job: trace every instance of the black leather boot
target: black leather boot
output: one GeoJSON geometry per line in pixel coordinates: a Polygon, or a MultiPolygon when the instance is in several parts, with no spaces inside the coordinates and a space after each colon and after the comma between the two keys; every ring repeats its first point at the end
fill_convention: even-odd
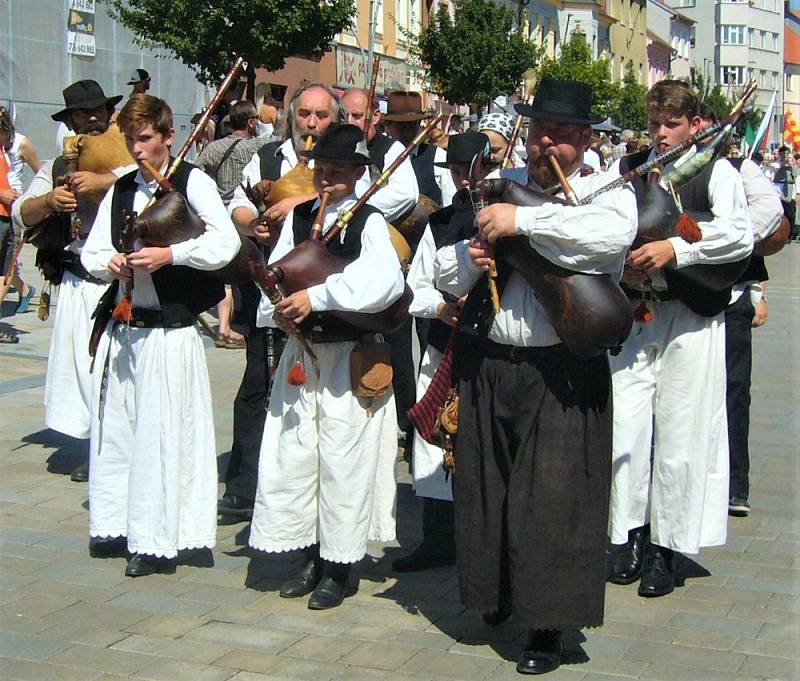
{"type": "Polygon", "coordinates": [[[308,604],[308,609],[319,610],[332,608],[341,604],[345,595],[350,575],[351,565],[323,561],[323,576],[310,598],[308,604]]]}
{"type": "Polygon", "coordinates": [[[612,563],[608,581],[615,584],[627,585],[637,580],[641,575],[644,551],[649,542],[649,525],[630,530],[628,541],[617,553],[612,563]]]}
{"type": "Polygon", "coordinates": [[[543,674],[554,670],[560,666],[564,652],[562,635],[560,630],[530,630],[527,645],[520,655],[516,670],[522,674],[543,674]]]}
{"type": "Polygon", "coordinates": [[[645,553],[644,562],[640,584],[638,590],[638,594],[643,597],[659,597],[670,593],[674,590],[675,582],[673,551],[657,545],[650,544],[645,553]]]}
{"type": "Polygon", "coordinates": [[[294,577],[283,583],[280,588],[279,595],[285,598],[295,598],[304,596],[312,592],[319,583],[322,577],[322,567],[319,555],[319,545],[316,544],[304,550],[306,561],[301,571],[294,577]]]}
{"type": "Polygon", "coordinates": [[[145,576],[157,573],[166,574],[175,574],[177,560],[173,558],[158,557],[150,555],[137,553],[130,560],[125,571],[125,575],[131,577],[136,577],[145,576]]]}
{"type": "Polygon", "coordinates": [[[127,545],[127,541],[126,537],[105,538],[99,538],[95,537],[90,539],[89,546],[90,556],[94,558],[103,558],[128,557],[127,545]]]}

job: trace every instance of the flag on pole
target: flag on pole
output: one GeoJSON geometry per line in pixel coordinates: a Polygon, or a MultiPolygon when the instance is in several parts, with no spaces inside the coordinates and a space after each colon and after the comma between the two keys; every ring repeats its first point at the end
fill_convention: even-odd
{"type": "Polygon", "coordinates": [[[783,135],[787,145],[791,147],[794,152],[800,150],[800,129],[791,111],[787,111],[785,114],[783,135]]]}
{"type": "Polygon", "coordinates": [[[751,150],[751,155],[763,145],[761,144],[766,144],[767,134],[775,106],[777,92],[774,91],[769,105],[762,119],[759,127],[754,139],[753,143],[750,148],[751,150]]]}

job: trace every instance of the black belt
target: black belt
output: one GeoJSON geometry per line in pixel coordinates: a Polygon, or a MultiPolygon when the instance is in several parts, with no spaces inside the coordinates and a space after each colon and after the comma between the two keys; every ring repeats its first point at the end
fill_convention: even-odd
{"type": "Polygon", "coordinates": [[[621,288],[628,298],[632,300],[639,300],[643,299],[648,300],[652,300],[656,302],[665,302],[680,299],[675,294],[668,290],[651,290],[645,291],[632,288],[622,285],[621,288]]]}
{"type": "Polygon", "coordinates": [[[196,322],[196,316],[191,316],[186,319],[166,321],[161,310],[144,308],[133,308],[130,326],[138,328],[166,328],[170,329],[190,327],[196,322]]]}
{"type": "Polygon", "coordinates": [[[319,344],[341,342],[358,342],[366,333],[352,334],[354,333],[342,333],[338,334],[334,333],[316,332],[313,330],[305,336],[310,342],[319,344]]]}
{"type": "Polygon", "coordinates": [[[531,362],[541,358],[545,355],[552,353],[553,349],[561,345],[525,347],[508,345],[494,342],[488,339],[463,335],[459,336],[459,341],[476,350],[486,357],[508,361],[514,363],[531,362]]]}
{"type": "Polygon", "coordinates": [[[85,281],[96,284],[105,285],[108,283],[107,282],[90,274],[81,263],[78,255],[70,251],[65,251],[64,260],[64,268],[75,276],[85,281]]]}

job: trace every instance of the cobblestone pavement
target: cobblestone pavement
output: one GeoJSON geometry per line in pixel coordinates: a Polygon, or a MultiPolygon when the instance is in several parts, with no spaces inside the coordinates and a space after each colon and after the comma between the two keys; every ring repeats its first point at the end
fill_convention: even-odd
{"type": "MultiPolygon", "coordinates": [[[[83,681],[131,678],[171,681],[268,681],[345,679],[349,681],[497,680],[518,678],[514,666],[521,640],[512,623],[490,629],[459,604],[456,573],[447,568],[399,578],[388,569],[392,556],[417,539],[420,519],[403,465],[400,470],[400,543],[370,546],[358,592],[333,611],[310,612],[302,602],[278,598],[276,587],[295,565],[290,559],[255,556],[246,548],[247,525],[220,526],[213,570],[179,566],[176,575],[129,579],[123,576],[124,560],[90,560],[87,548],[87,486],[69,481],[68,472],[86,455],[82,444],[44,429],[42,403],[50,324],[37,321],[35,311],[0,321],[11,324],[22,334],[19,345],[0,345],[0,567],[0,679],[83,681]]],[[[663,599],[639,599],[633,587],[608,586],[605,627],[569,635],[566,663],[548,679],[596,681],[633,678],[695,681],[800,678],[800,513],[797,500],[799,427],[797,419],[800,315],[800,245],[792,244],[771,260],[770,315],[768,326],[756,332],[752,425],[752,516],[730,521],[728,544],[680,563],[685,585],[663,599]]],[[[218,349],[209,344],[208,355],[217,415],[217,443],[222,467],[231,438],[231,403],[241,375],[244,352],[218,349]]],[[[26,274],[37,283],[29,246],[23,256],[26,274]]],[[[2,312],[10,314],[17,300],[12,293],[2,312]]]]}

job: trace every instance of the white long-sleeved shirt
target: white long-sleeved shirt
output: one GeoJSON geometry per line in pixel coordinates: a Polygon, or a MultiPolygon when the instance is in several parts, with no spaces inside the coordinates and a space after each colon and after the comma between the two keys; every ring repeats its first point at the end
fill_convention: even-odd
{"type": "MultiPolygon", "coordinates": [[[[367,202],[382,211],[389,222],[412,210],[418,200],[419,192],[415,175],[410,160],[406,159],[398,168],[385,185],[367,202]]],[[[283,156],[280,170],[282,176],[297,165],[298,158],[290,138],[278,147],[283,156]]],[[[242,181],[246,186],[248,182],[253,186],[261,180],[260,158],[256,152],[242,171],[242,181]]],[[[247,207],[255,216],[257,209],[246,196],[242,187],[238,185],[228,208],[230,212],[239,207],[247,207]]],[[[360,198],[372,184],[373,179],[370,172],[366,172],[357,182],[355,188],[355,195],[360,198]]],[[[388,167],[405,149],[397,142],[391,146],[386,155],[384,167],[388,167]]],[[[314,160],[310,160],[308,168],[313,168],[314,160]]]]}
{"type": "MultiPolygon", "coordinates": [[[[385,220],[381,214],[375,213],[367,219],[361,234],[361,250],[358,258],[346,265],[342,272],[330,275],[324,282],[307,288],[312,310],[316,312],[333,311],[351,311],[372,313],[384,310],[403,294],[404,282],[397,255],[392,246],[385,220]]],[[[295,247],[293,228],[294,214],[294,210],[287,216],[277,242],[269,258],[270,264],[276,262],[295,247]]],[[[329,231],[341,213],[351,208],[357,201],[354,193],[339,202],[327,207],[323,221],[323,236],[329,231]]],[[[274,305],[266,296],[262,295],[257,317],[257,327],[276,326],[273,319],[274,305]]],[[[344,239],[344,231],[337,238],[344,239]]],[[[320,204],[318,199],[313,206],[320,204]]]]}
{"type": "Polygon", "coordinates": [[[436,253],[436,245],[430,225],[427,225],[418,245],[407,276],[407,283],[414,295],[408,311],[414,316],[422,318],[438,318],[438,306],[445,302],[442,293],[435,287],[434,280],[436,253]]]}
{"type": "MultiPolygon", "coordinates": [[[[188,176],[186,197],[189,205],[205,224],[206,230],[201,236],[170,246],[174,265],[181,265],[208,271],[219,269],[229,263],[237,254],[241,244],[238,234],[217,191],[214,181],[199,169],[193,169],[188,176]]],[[[118,252],[113,245],[111,235],[111,207],[113,191],[109,191],[101,203],[95,221],[95,225],[84,246],[81,256],[82,265],[94,276],[110,282],[113,278],[108,268],[109,262],[118,252]]],[[[161,309],[151,275],[140,268],[133,268],[134,275],[133,300],[134,307],[161,309]]],[[[158,187],[155,181],[147,183],[138,171],[135,178],[137,187],[134,197],[133,210],[139,213],[143,210],[158,187]]],[[[161,171],[166,171],[166,163],[161,171]]]]}
{"type": "MultiPolygon", "coordinates": [[[[592,274],[610,274],[619,280],[627,251],[635,237],[638,223],[635,195],[631,184],[603,194],[590,204],[585,206],[570,206],[547,204],[537,207],[518,207],[516,211],[516,232],[528,237],[532,247],[551,262],[570,270],[592,274]]],[[[513,272],[508,280],[501,299],[501,311],[495,316],[487,337],[498,343],[524,347],[553,345],[561,342],[532,290],[519,273],[513,272]]],[[[460,298],[471,290],[478,278],[487,274],[475,268],[467,253],[468,241],[463,242],[437,250],[434,272],[437,287],[460,298]]],[[[579,198],[587,195],[609,182],[607,175],[597,174],[583,177],[576,171],[568,179],[579,198]]],[[[501,172],[503,176],[521,183],[527,183],[527,168],[518,168],[501,172]]]]}

